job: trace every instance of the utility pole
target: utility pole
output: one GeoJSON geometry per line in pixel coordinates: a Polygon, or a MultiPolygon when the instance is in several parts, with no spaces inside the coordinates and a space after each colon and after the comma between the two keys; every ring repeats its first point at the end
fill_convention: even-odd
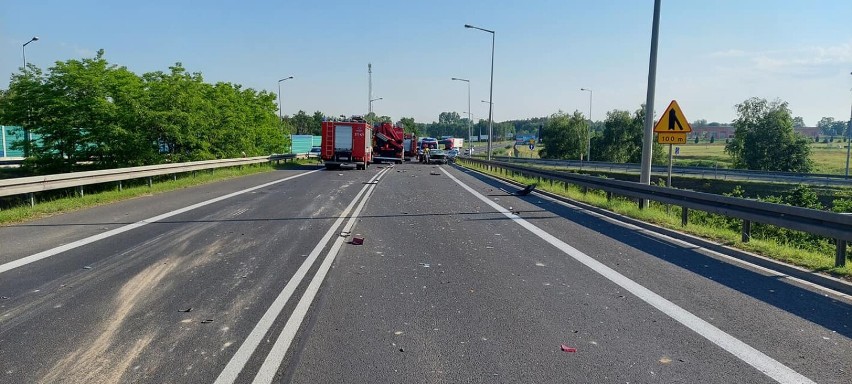
{"type": "Polygon", "coordinates": [[[372,112],[372,76],[371,63],[368,63],[368,114],[372,112]]]}
{"type": "MultiPolygon", "coordinates": [[[[661,0],[655,0],[652,27],[652,35],[650,55],[645,117],[642,158],[641,165],[640,183],[649,185],[651,176],[651,166],[653,146],[654,103],[658,44],[660,10],[661,0]]],[[[645,208],[648,204],[648,200],[640,199],[640,208],[645,208]]]]}

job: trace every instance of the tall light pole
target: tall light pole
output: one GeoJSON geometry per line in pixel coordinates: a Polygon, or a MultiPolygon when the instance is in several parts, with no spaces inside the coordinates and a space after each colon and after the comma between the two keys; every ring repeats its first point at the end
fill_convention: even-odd
{"type": "Polygon", "coordinates": [[[295,78],[292,76],[288,76],[290,77],[283,78],[279,80],[278,81],[278,91],[279,111],[279,125],[281,121],[283,121],[282,107],[281,92],[281,82],[295,78]]]}
{"type": "MultiPolygon", "coordinates": [[[[489,139],[488,143],[489,153],[490,155],[491,139],[491,128],[489,124],[489,139]]],[[[482,103],[487,103],[493,106],[493,103],[490,102],[485,100],[481,100],[482,103]]],[[[482,131],[481,133],[481,128],[480,126],[479,140],[481,141],[482,131]]]]}
{"type": "MultiPolygon", "coordinates": [[[[660,10],[661,0],[655,0],[652,27],[652,36],[650,54],[647,93],[645,115],[644,133],[640,180],[642,184],[650,184],[653,142],[654,103],[657,60],[660,10]]],[[[648,201],[643,198],[640,202],[640,207],[643,208],[648,205],[648,201]]]]}
{"type": "MultiPolygon", "coordinates": [[[[850,152],[852,149],[852,107],[850,113],[850,118],[849,122],[847,126],[846,134],[847,140],[847,150],[846,169],[845,178],[849,179],[850,157],[850,152]]],[[[852,75],[852,72],[849,73],[852,75]]]]}
{"type": "Polygon", "coordinates": [[[592,132],[592,103],[593,93],[592,89],[582,88],[579,90],[589,92],[589,120],[589,129],[587,147],[586,161],[590,161],[591,138],[592,132]]]}
{"type": "Polygon", "coordinates": [[[22,49],[23,63],[24,70],[26,70],[27,64],[25,52],[25,47],[29,44],[31,43],[39,40],[39,38],[40,37],[34,36],[27,42],[22,45],[22,49]]]}
{"type": "Polygon", "coordinates": [[[487,32],[492,34],[492,44],[491,67],[491,72],[489,98],[489,136],[487,148],[488,153],[487,160],[491,161],[492,151],[493,121],[493,85],[494,63],[494,57],[495,35],[496,35],[494,31],[477,27],[467,24],[463,27],[477,29],[482,31],[487,32]]]}
{"type": "MultiPolygon", "coordinates": [[[[28,118],[27,125],[24,126],[24,138],[25,142],[24,149],[24,157],[28,158],[30,154],[30,145],[32,138],[29,130],[30,118],[31,108],[27,110],[28,118]]],[[[27,42],[22,45],[23,71],[27,71],[27,64],[25,52],[25,47],[31,43],[39,40],[38,36],[34,36],[27,42]]]]}
{"type": "Polygon", "coordinates": [[[471,128],[471,120],[472,120],[471,116],[471,112],[470,89],[470,81],[467,79],[465,79],[453,77],[451,80],[458,81],[462,81],[467,83],[468,89],[468,128],[469,134],[467,139],[469,143],[470,141],[469,147],[472,147],[471,136],[472,135],[471,128]]]}
{"type": "MultiPolygon", "coordinates": [[[[384,98],[380,97],[379,98],[371,99],[369,101],[369,112],[372,113],[372,103],[375,101],[381,100],[384,98]]],[[[372,123],[374,122],[369,122],[372,123]]]]}
{"type": "Polygon", "coordinates": [[[374,101],[372,98],[372,74],[371,63],[368,63],[368,116],[372,111],[372,102],[374,101]]]}

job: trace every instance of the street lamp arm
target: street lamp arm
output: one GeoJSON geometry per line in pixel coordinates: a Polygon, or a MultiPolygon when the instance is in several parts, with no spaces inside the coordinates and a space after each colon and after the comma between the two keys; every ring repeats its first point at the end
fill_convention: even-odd
{"type": "Polygon", "coordinates": [[[495,31],[490,30],[482,28],[467,24],[465,24],[464,27],[467,28],[477,29],[482,31],[490,33],[495,34],[495,31]]]}

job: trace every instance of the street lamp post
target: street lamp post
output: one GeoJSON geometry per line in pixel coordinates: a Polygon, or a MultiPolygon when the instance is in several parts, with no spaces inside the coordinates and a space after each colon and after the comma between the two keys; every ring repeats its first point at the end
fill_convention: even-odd
{"type": "MultiPolygon", "coordinates": [[[[369,101],[369,112],[372,113],[372,103],[375,101],[381,100],[384,98],[380,97],[379,98],[371,99],[369,101]]],[[[371,121],[370,123],[372,123],[371,121]]]]}
{"type": "MultiPolygon", "coordinates": [[[[489,152],[490,154],[491,138],[491,128],[489,124],[489,139],[488,144],[489,152]]],[[[481,100],[482,103],[487,103],[493,106],[493,103],[490,102],[485,100],[481,100]]],[[[481,128],[480,126],[479,140],[481,141],[482,131],[481,133],[481,128]]]]}
{"type": "MultiPolygon", "coordinates": [[[[29,129],[28,124],[31,123],[30,119],[31,107],[27,111],[28,118],[27,125],[24,126],[24,142],[25,140],[24,149],[24,157],[28,158],[30,154],[30,145],[32,138],[29,129]]],[[[25,47],[31,43],[39,40],[38,36],[34,36],[27,42],[22,45],[23,69],[25,72],[27,69],[27,64],[25,52],[25,47]]]]}
{"type": "MultiPolygon", "coordinates": [[[[654,100],[655,91],[658,43],[659,37],[659,24],[661,0],[655,0],[652,27],[652,35],[650,52],[648,82],[646,100],[643,145],[641,164],[640,183],[647,185],[650,184],[653,143],[654,100]]],[[[648,199],[640,199],[640,208],[644,208],[648,206],[648,199]]]]}
{"type": "Polygon", "coordinates": [[[464,28],[470,28],[477,29],[482,31],[487,32],[492,34],[492,44],[491,67],[490,85],[489,98],[489,136],[487,148],[488,153],[487,160],[491,161],[492,151],[493,121],[493,86],[494,64],[495,31],[476,27],[465,23],[464,28]]]}
{"type": "Polygon", "coordinates": [[[281,82],[295,78],[292,76],[288,76],[290,77],[283,78],[279,80],[278,81],[278,91],[279,111],[279,125],[281,121],[283,121],[282,109],[281,92],[281,82]]]}
{"type": "Polygon", "coordinates": [[[23,66],[26,71],[27,62],[26,59],[25,51],[25,47],[29,44],[35,41],[37,41],[40,39],[36,36],[34,36],[27,42],[22,45],[23,66]]]}
{"type": "Polygon", "coordinates": [[[593,93],[592,89],[582,88],[581,87],[580,91],[588,91],[590,99],[589,104],[590,104],[589,109],[589,129],[587,147],[586,161],[590,161],[591,138],[592,132],[592,103],[593,93]]]}
{"type": "MultiPolygon", "coordinates": [[[[467,79],[465,79],[453,77],[451,80],[460,81],[466,82],[468,87],[468,128],[469,134],[467,139],[470,143],[471,135],[472,135],[471,128],[472,130],[471,123],[471,113],[470,90],[470,81],[467,79]]],[[[469,147],[472,147],[472,141],[469,145],[469,147]]]]}

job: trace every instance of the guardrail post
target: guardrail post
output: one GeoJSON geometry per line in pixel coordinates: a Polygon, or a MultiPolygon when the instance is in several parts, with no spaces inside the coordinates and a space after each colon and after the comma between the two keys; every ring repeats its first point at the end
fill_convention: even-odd
{"type": "Polygon", "coordinates": [[[681,218],[681,223],[682,227],[686,227],[688,223],[689,210],[688,207],[683,206],[685,207],[682,207],[681,218]]]}
{"type": "Polygon", "coordinates": [[[119,180],[118,183],[118,190],[121,191],[123,190],[123,185],[121,180],[119,180]]]}
{"type": "Polygon", "coordinates": [[[176,181],[177,181],[177,174],[175,174],[177,173],[173,174],[173,180],[176,181]]]}
{"type": "Polygon", "coordinates": [[[147,180],[147,185],[150,189],[152,186],[152,177],[148,177],[147,180]]]}
{"type": "Polygon", "coordinates": [[[35,204],[34,193],[31,192],[31,193],[26,194],[28,195],[28,199],[32,208],[35,204]]]}
{"type": "Polygon", "coordinates": [[[84,195],[84,191],[83,186],[78,186],[77,189],[77,191],[79,195],[79,197],[83,197],[84,195]]]}
{"type": "Polygon", "coordinates": [[[847,242],[846,240],[836,239],[837,246],[836,251],[835,267],[844,267],[846,263],[846,252],[847,242]]]}
{"type": "Polygon", "coordinates": [[[606,195],[607,201],[611,201],[612,200],[612,196],[613,196],[612,192],[608,191],[607,190],[606,195]]]}
{"type": "Polygon", "coordinates": [[[749,242],[751,235],[751,221],[747,220],[743,220],[742,233],[742,242],[749,242]]]}
{"type": "Polygon", "coordinates": [[[584,186],[582,189],[582,192],[584,195],[588,193],[588,187],[584,186]]]}

